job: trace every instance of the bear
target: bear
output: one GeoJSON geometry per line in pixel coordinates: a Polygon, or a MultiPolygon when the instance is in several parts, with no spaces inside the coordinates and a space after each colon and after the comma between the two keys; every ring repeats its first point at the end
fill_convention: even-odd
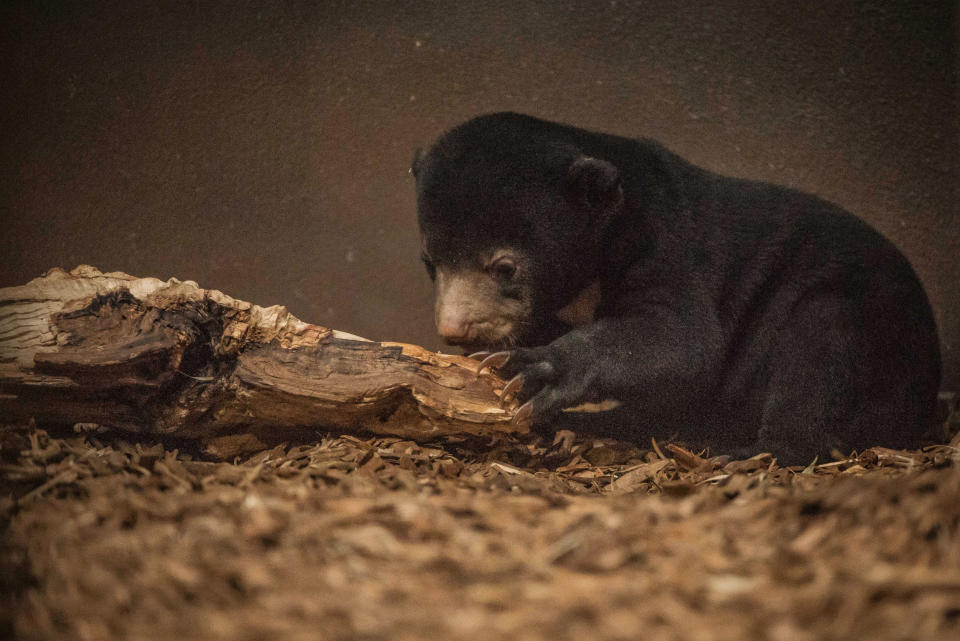
{"type": "Polygon", "coordinates": [[[501,398],[521,402],[514,419],[547,430],[563,425],[631,439],[667,438],[739,457],[771,451],[783,465],[796,464],[878,445],[899,448],[918,448],[934,422],[940,375],[940,351],[935,321],[925,291],[907,259],[892,243],[858,217],[818,197],[771,183],[722,176],[687,162],[653,140],[598,133],[514,112],[479,116],[447,131],[413,159],[422,259],[434,284],[436,330],[447,343],[478,354],[482,365],[509,379],[501,398]]]}

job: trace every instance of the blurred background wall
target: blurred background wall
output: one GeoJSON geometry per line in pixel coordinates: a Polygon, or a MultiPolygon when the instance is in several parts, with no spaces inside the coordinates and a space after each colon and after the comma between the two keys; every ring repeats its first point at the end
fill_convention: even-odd
{"type": "Polygon", "coordinates": [[[623,135],[653,137],[694,162],[727,174],[773,181],[819,194],[861,215],[897,243],[914,263],[936,307],[946,357],[946,387],[960,386],[960,232],[958,228],[958,10],[951,0],[822,0],[811,2],[748,0],[557,2],[495,0],[479,3],[423,0],[235,2],[127,0],[7,2],[0,7],[0,217],[0,286],[20,284],[53,266],[71,268],[82,262],[138,275],[189,279],[260,304],[285,304],[300,318],[377,339],[403,340],[439,348],[432,325],[430,284],[419,263],[412,182],[407,173],[411,152],[454,124],[484,111],[513,110],[623,135]]]}

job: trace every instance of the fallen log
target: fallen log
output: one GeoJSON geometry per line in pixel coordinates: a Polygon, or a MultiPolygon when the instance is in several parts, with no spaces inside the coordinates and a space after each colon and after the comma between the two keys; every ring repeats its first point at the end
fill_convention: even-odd
{"type": "Polygon", "coordinates": [[[69,272],[56,268],[23,286],[0,289],[0,420],[7,422],[35,419],[40,424],[90,424],[137,433],[200,439],[209,454],[227,456],[282,439],[305,438],[319,430],[387,434],[422,440],[446,434],[488,434],[492,432],[526,432],[527,426],[511,424],[512,410],[500,408],[498,395],[504,382],[491,373],[476,374],[476,362],[463,357],[431,352],[415,345],[373,341],[298,320],[282,306],[261,307],[187,281],[138,278],[119,272],[103,273],[87,265],[69,272]]]}

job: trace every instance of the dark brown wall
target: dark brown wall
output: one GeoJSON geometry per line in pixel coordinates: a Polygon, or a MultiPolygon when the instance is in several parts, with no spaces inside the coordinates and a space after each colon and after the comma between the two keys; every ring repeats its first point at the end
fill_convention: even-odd
{"type": "Polygon", "coordinates": [[[20,283],[54,265],[89,264],[136,274],[188,278],[262,304],[283,303],[304,319],[375,338],[405,340],[434,346],[429,284],[418,262],[412,186],[407,169],[412,150],[450,126],[477,113],[510,109],[625,135],[650,135],[697,163],[719,171],[797,186],[845,205],[895,240],[913,261],[938,310],[950,385],[960,385],[960,291],[957,180],[958,155],[956,13],[954,2],[884,1],[771,2],[764,0],[563,3],[502,0],[482,3],[414,1],[372,2],[60,2],[5,2],[0,9],[3,69],[0,154],[0,286],[20,283]]]}

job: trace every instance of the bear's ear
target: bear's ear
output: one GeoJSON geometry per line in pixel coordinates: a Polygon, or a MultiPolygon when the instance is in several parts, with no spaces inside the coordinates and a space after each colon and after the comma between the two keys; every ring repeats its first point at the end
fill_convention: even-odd
{"type": "Polygon", "coordinates": [[[414,152],[409,171],[415,178],[418,177],[423,154],[422,148],[417,148],[414,152]]]}
{"type": "Polygon", "coordinates": [[[567,176],[567,189],[569,198],[579,204],[600,210],[609,208],[619,203],[623,196],[618,169],[612,164],[604,160],[586,156],[581,156],[570,165],[567,176]]]}

